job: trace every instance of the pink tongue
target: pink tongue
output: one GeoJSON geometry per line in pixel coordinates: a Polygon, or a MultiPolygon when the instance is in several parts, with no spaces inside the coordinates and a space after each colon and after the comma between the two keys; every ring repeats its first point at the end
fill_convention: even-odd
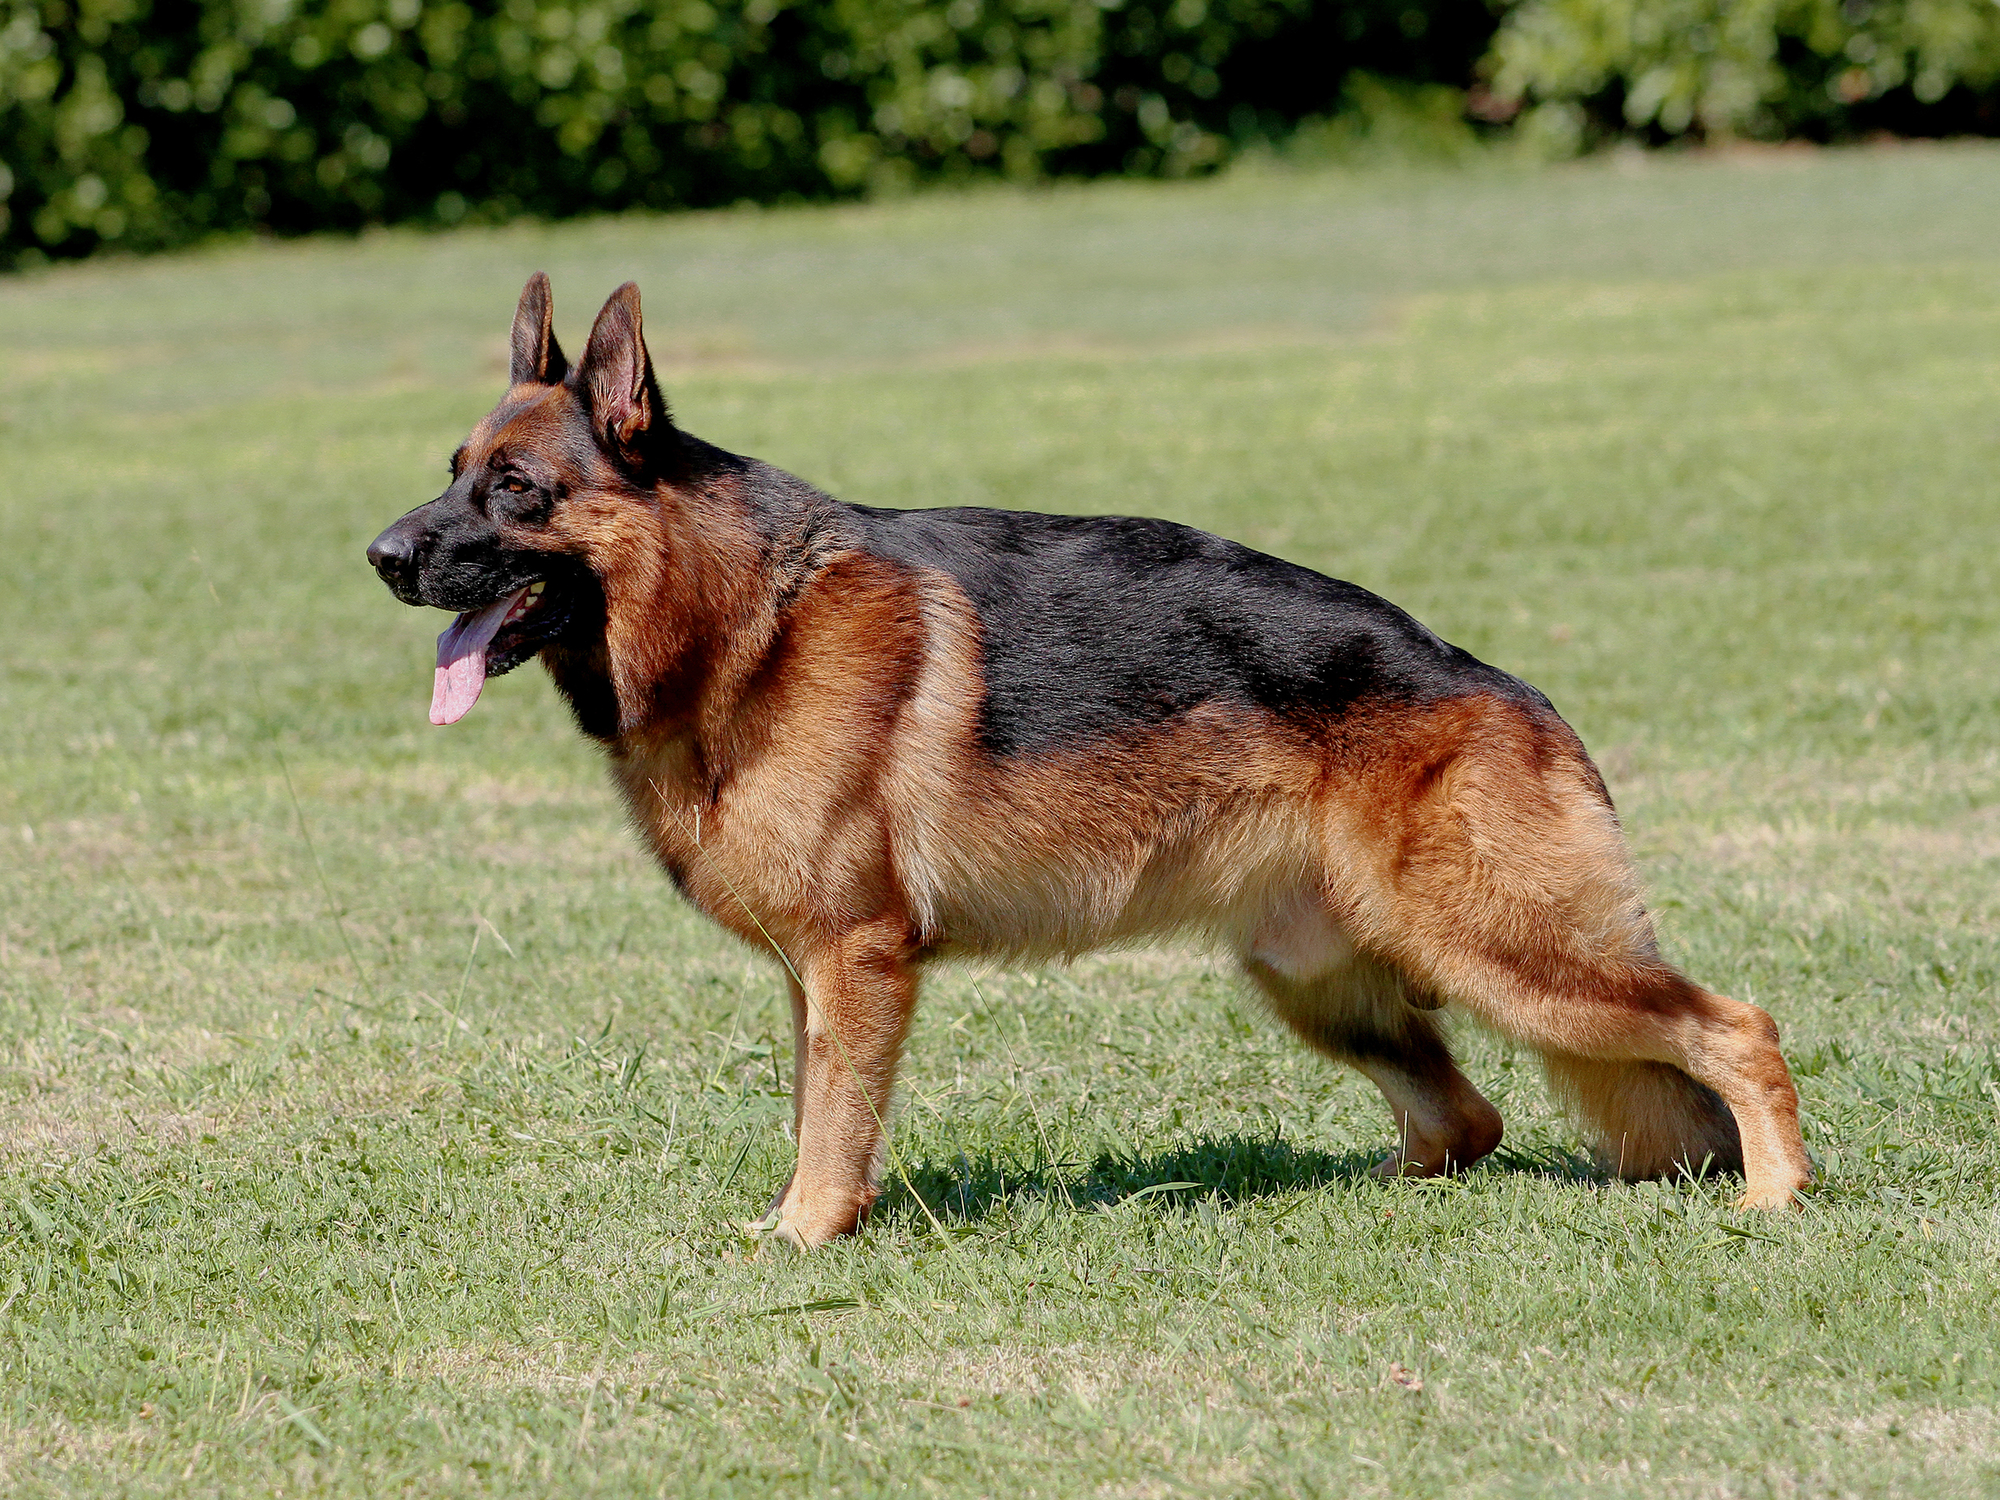
{"type": "Polygon", "coordinates": [[[479,699],[486,674],[487,648],[513,608],[526,593],[525,587],[480,610],[462,614],[439,636],[430,721],[435,725],[449,725],[461,719],[479,699]]]}

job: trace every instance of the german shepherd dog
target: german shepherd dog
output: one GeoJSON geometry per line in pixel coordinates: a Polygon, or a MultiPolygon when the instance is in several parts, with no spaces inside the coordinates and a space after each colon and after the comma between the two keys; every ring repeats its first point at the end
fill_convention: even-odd
{"type": "Polygon", "coordinates": [[[528,282],[512,327],[510,389],[452,456],[450,487],[378,536],[367,557],[401,601],[461,612],[439,641],[431,721],[455,723],[492,677],[539,655],[584,734],[601,745],[636,830],[687,899],[739,938],[782,959],[791,979],[798,1162],[760,1228],[805,1247],[857,1230],[878,1193],[890,1092],[925,964],[955,955],[1040,962],[1178,933],[1224,949],[1304,1042],[1372,1079],[1395,1119],[1384,1175],[1451,1173],[1495,1150],[1502,1119],[1454,1064],[1437,1012],[1449,1003],[1541,1055],[1554,1088],[1593,1128],[1606,1168],[1631,1179],[1708,1166],[1744,1174],[1743,1206],[1783,1207],[1809,1182],[1794,1088],[1767,1013],[1697,987],[1660,956],[1605,784],[1576,736],[1539,691],[1453,646],[1369,591],[1168,521],[961,509],[899,511],[842,503],[770,465],[719,450],[674,426],[644,346],[636,286],[612,294],[572,368],[553,337],[548,279],[528,282]]]}

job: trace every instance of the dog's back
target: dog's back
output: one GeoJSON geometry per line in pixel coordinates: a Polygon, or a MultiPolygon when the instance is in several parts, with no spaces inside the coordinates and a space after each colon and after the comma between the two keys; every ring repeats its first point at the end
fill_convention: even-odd
{"type": "Polygon", "coordinates": [[[1129,517],[1072,517],[972,508],[900,512],[853,506],[842,508],[858,548],[917,570],[943,575],[961,590],[978,620],[983,678],[982,747],[996,756],[1048,751],[1155,726],[1196,708],[1258,710],[1292,719],[1333,716],[1382,703],[1420,704],[1481,691],[1544,704],[1534,689],[1445,643],[1399,608],[1366,590],[1171,521],[1129,517]]]}

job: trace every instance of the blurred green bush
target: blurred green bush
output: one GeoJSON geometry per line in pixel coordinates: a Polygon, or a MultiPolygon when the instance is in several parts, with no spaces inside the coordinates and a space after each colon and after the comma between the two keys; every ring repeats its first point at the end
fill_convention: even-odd
{"type": "Polygon", "coordinates": [[[1528,105],[1519,127],[1553,153],[1574,151],[1607,134],[1635,131],[1654,140],[1683,136],[1832,140],[1883,132],[1901,135],[2000,134],[2000,4],[1993,0],[1520,0],[1504,18],[1487,65],[1495,97],[1528,105]]]}
{"type": "Polygon", "coordinates": [[[107,245],[151,249],[230,229],[293,231],[388,221],[436,222],[858,194],[927,178],[1196,173],[1248,141],[1281,139],[1301,121],[1331,113],[1362,69],[1417,87],[1468,83],[1497,21],[1485,0],[194,0],[0,0],[0,265],[89,252],[107,245]]]}
{"type": "Polygon", "coordinates": [[[1531,151],[1568,155],[1609,134],[1838,138],[1867,134],[2000,134],[2000,0],[305,0],[0,0],[0,268],[112,246],[155,249],[219,231],[327,228],[854,195],[938,178],[1193,174],[1260,142],[1307,154],[1434,154],[1464,147],[1474,127],[1509,122],[1531,151]]]}

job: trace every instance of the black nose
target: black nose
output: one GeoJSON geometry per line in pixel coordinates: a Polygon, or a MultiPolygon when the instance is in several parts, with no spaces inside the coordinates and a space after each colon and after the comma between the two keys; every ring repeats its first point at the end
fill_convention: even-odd
{"type": "Polygon", "coordinates": [[[414,539],[399,525],[388,528],[371,543],[366,554],[370,564],[392,588],[408,582],[414,575],[418,551],[414,539]]]}

